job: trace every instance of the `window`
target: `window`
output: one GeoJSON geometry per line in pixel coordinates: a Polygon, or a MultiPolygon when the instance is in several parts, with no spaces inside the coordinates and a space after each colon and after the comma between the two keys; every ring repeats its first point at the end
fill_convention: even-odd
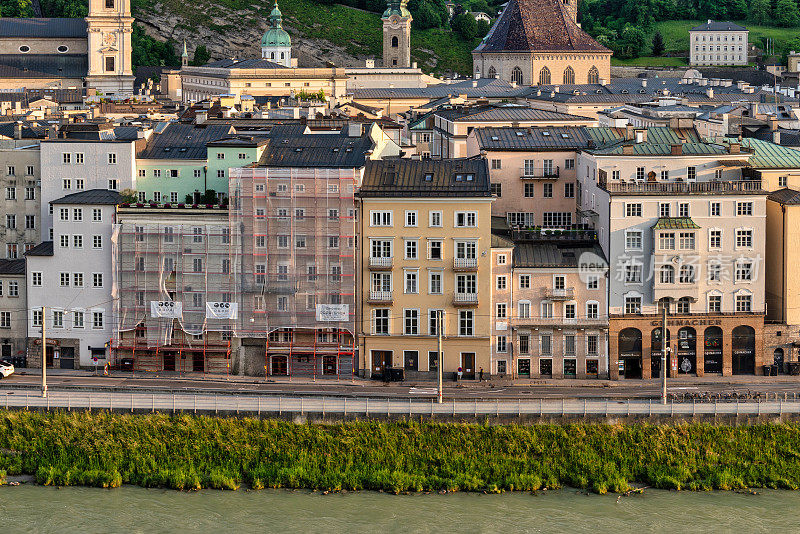
{"type": "Polygon", "coordinates": [[[695,181],[696,179],[696,167],[692,166],[688,166],[690,167],[687,167],[687,180],[690,181],[695,181]]]}
{"type": "Polygon", "coordinates": [[[9,285],[8,296],[11,297],[18,297],[19,295],[19,282],[15,281],[9,281],[9,285]]]}
{"type": "Polygon", "coordinates": [[[554,312],[553,303],[550,301],[542,301],[540,306],[541,312],[541,318],[553,318],[554,312]]]}
{"type": "Polygon", "coordinates": [[[69,287],[70,283],[70,275],[69,273],[61,272],[60,275],[60,285],[63,287],[69,287]]]}
{"type": "Polygon", "coordinates": [[[428,259],[435,260],[442,260],[442,240],[429,240],[428,243],[428,259]]]}
{"type": "Polygon", "coordinates": [[[535,184],[531,183],[524,183],[524,197],[527,198],[532,198],[534,197],[535,189],[535,184]]]}
{"type": "Polygon", "coordinates": [[[507,316],[507,304],[505,303],[496,303],[496,318],[501,319],[505,319],[507,316]]]}
{"type": "Polygon", "coordinates": [[[154,169],[153,172],[153,177],[156,178],[160,178],[161,176],[161,170],[159,169],[154,169]]]}
{"type": "Polygon", "coordinates": [[[668,203],[659,203],[659,217],[670,217],[670,204],[668,203]]]}
{"type": "Polygon", "coordinates": [[[530,275],[524,274],[523,274],[519,276],[519,288],[522,289],[530,289],[530,275]]]}
{"type": "Polygon", "coordinates": [[[459,310],[459,336],[470,336],[474,335],[474,312],[471,310],[459,310]]]}
{"type": "Polygon", "coordinates": [[[499,275],[501,276],[497,276],[496,281],[497,290],[502,291],[507,289],[507,277],[504,275],[499,275]]]}
{"type": "Polygon", "coordinates": [[[502,184],[500,183],[491,183],[490,186],[490,190],[492,195],[498,197],[498,198],[502,197],[502,184]]]}
{"type": "Polygon", "coordinates": [[[32,272],[31,275],[31,285],[35,287],[41,287],[42,285],[42,273],[40,272],[32,272]]]}
{"type": "Polygon", "coordinates": [[[520,354],[528,354],[530,349],[530,339],[529,335],[525,334],[521,334],[518,339],[518,348],[520,354]]]}
{"type": "Polygon", "coordinates": [[[417,240],[405,240],[405,259],[409,259],[413,260],[417,258],[418,243],[417,240]]]}
{"type": "Polygon", "coordinates": [[[787,176],[779,176],[778,181],[779,188],[780,187],[786,187],[787,185],[787,176]]]}
{"type": "Polygon", "coordinates": [[[76,248],[82,248],[83,244],[83,236],[81,235],[73,235],[73,247],[76,248]]]}
{"type": "Polygon", "coordinates": [[[679,274],[679,282],[686,284],[691,284],[695,283],[695,267],[692,265],[684,265],[680,267],[679,274]]]}
{"type": "Polygon", "coordinates": [[[16,215],[6,215],[6,228],[9,229],[15,229],[16,227],[16,215]]]}
{"type": "Polygon", "coordinates": [[[749,229],[736,229],[736,248],[752,248],[753,244],[753,231],[749,229]]]}
{"type": "Polygon", "coordinates": [[[737,216],[753,216],[753,202],[737,202],[736,206],[737,210],[737,216]]]}
{"type": "Polygon", "coordinates": [[[736,296],[736,313],[748,313],[752,311],[752,296],[748,294],[740,294],[736,296]]]}
{"type": "Polygon", "coordinates": [[[93,208],[93,216],[92,218],[93,222],[101,222],[102,220],[102,210],[98,208],[93,208]]]}
{"type": "Polygon", "coordinates": [[[679,232],[679,245],[681,250],[693,250],[695,247],[695,232],[679,232]]]}
{"type": "Polygon", "coordinates": [[[38,310],[32,310],[32,326],[37,327],[41,327],[42,325],[42,310],[40,309],[38,310]]]}
{"type": "Polygon", "coordinates": [[[6,259],[18,259],[18,245],[15,243],[7,243],[6,248],[6,259]]]}
{"type": "Polygon", "coordinates": [[[575,196],[575,184],[571,182],[569,182],[564,184],[564,197],[567,198],[574,198],[575,196]]]}
{"type": "Polygon", "coordinates": [[[118,184],[116,179],[109,179],[108,182],[108,189],[111,190],[117,190],[118,188],[118,184]]]}
{"type": "Polygon", "coordinates": [[[93,273],[93,287],[98,288],[99,288],[103,287],[103,274],[101,273],[93,273]]]}
{"type": "Polygon", "coordinates": [[[575,159],[566,159],[565,162],[565,169],[574,169],[575,167],[575,159]]]}
{"type": "Polygon", "coordinates": [[[419,310],[415,309],[405,309],[404,312],[404,335],[419,335],[419,310]]]}
{"type": "Polygon", "coordinates": [[[625,211],[626,217],[642,217],[642,207],[641,203],[627,203],[625,206],[625,211]]]}
{"type": "Polygon", "coordinates": [[[568,320],[572,320],[576,319],[576,304],[572,303],[567,303],[564,307],[564,318],[568,320]]]}
{"type": "Polygon", "coordinates": [[[491,169],[493,170],[497,170],[502,168],[502,160],[498,159],[491,159],[491,169]]]}
{"type": "Polygon", "coordinates": [[[637,314],[641,313],[642,297],[638,296],[625,296],[625,313],[630,314],[637,314]]]}
{"type": "Polygon", "coordinates": [[[333,249],[335,249],[339,248],[339,236],[328,236],[328,248],[333,249]]]}
{"type": "Polygon", "coordinates": [[[544,333],[540,335],[540,355],[552,355],[552,335],[548,333],[544,333]]]}
{"type": "Polygon", "coordinates": [[[455,245],[455,254],[456,258],[463,259],[477,259],[477,245],[475,241],[458,241],[455,245]]]}
{"type": "Polygon", "coordinates": [[[586,278],[587,290],[595,290],[599,289],[599,275],[587,275],[586,278]]]}
{"type": "Polygon", "coordinates": [[[63,325],[63,320],[64,312],[59,310],[54,310],[53,313],[53,327],[56,328],[63,328],[64,324],[63,325]]]}
{"type": "Polygon", "coordinates": [[[645,178],[645,167],[637,167],[636,172],[636,180],[639,181],[643,181],[645,178]]]}
{"type": "Polygon", "coordinates": [[[63,179],[62,182],[62,188],[66,190],[71,189],[71,179],[63,179]]]}
{"type": "Polygon", "coordinates": [[[543,186],[543,197],[546,198],[552,198],[553,196],[553,184],[551,183],[544,183],[543,186]]]}
{"type": "Polygon", "coordinates": [[[571,226],[572,222],[572,212],[543,212],[543,226],[547,228],[563,228],[571,226]]]}
{"type": "Polygon", "coordinates": [[[708,296],[708,311],[712,313],[721,313],[722,295],[713,294],[708,296]]]}
{"type": "Polygon", "coordinates": [[[678,206],[678,216],[681,217],[688,217],[690,216],[689,209],[689,204],[687,203],[679,203],[678,206]]]}
{"type": "Polygon", "coordinates": [[[62,153],[62,163],[65,164],[70,164],[71,162],[71,154],[69,153],[62,153]]]}
{"type": "Polygon", "coordinates": [[[405,281],[404,292],[408,294],[418,293],[418,271],[414,270],[406,270],[405,273],[405,281]]]}
{"type": "Polygon", "coordinates": [[[530,311],[531,305],[530,301],[523,300],[518,302],[518,314],[519,318],[525,319],[530,318],[530,311]]]}
{"type": "Polygon", "coordinates": [[[477,212],[471,211],[467,212],[455,212],[455,227],[477,227],[477,212]]]}
{"type": "Polygon", "coordinates": [[[661,173],[661,180],[665,181],[669,180],[669,170],[662,170],[661,173]]]}
{"type": "Polygon", "coordinates": [[[515,66],[512,70],[511,75],[511,80],[512,82],[517,84],[518,85],[523,85],[523,75],[522,71],[519,67],[515,66]]]}
{"type": "Polygon", "coordinates": [[[11,328],[11,312],[7,311],[3,311],[5,312],[0,312],[0,328],[11,328]]]}
{"type": "Polygon", "coordinates": [[[25,190],[25,200],[35,200],[36,197],[35,192],[35,187],[26,187],[25,190]]]}
{"type": "Polygon", "coordinates": [[[627,230],[625,234],[626,238],[625,242],[625,246],[626,250],[642,250],[642,230],[627,230]]]}
{"type": "Polygon", "coordinates": [[[298,249],[305,249],[306,247],[306,236],[304,235],[299,235],[295,236],[295,248],[298,249]]]}
{"type": "Polygon", "coordinates": [[[662,232],[659,236],[659,248],[662,250],[675,250],[675,234],[672,232],[662,232]]]}
{"type": "Polygon", "coordinates": [[[109,153],[108,156],[108,164],[111,165],[116,164],[117,162],[117,155],[114,153],[109,153]]]}
{"type": "Polygon", "coordinates": [[[392,226],[392,211],[371,211],[371,226],[384,226],[388,227],[392,226]]]}
{"type": "Polygon", "coordinates": [[[405,226],[410,227],[417,227],[417,211],[405,211],[405,226]]]}
{"type": "Polygon", "coordinates": [[[747,282],[752,281],[753,275],[753,265],[752,261],[748,260],[739,260],[736,262],[735,275],[735,280],[738,282],[747,282]]]}
{"type": "Polygon", "coordinates": [[[539,85],[551,85],[551,75],[550,71],[547,67],[543,67],[539,73],[539,85]]]}
{"type": "Polygon", "coordinates": [[[675,269],[670,265],[662,265],[659,269],[659,282],[662,284],[670,284],[674,283],[675,279],[675,269]]]}
{"type": "Polygon", "coordinates": [[[442,292],[442,271],[428,271],[428,293],[435,295],[440,295],[442,292]]]}
{"type": "Polygon", "coordinates": [[[496,351],[500,353],[504,353],[507,352],[507,337],[503,335],[504,336],[497,336],[496,339],[496,351]]]}
{"type": "MultiPolygon", "coordinates": [[[[598,348],[599,344],[598,339],[598,335],[594,334],[588,334],[586,337],[587,354],[594,356],[598,355],[598,348]]],[[[588,361],[587,364],[588,367],[588,361]]]]}
{"type": "MultiPolygon", "coordinates": [[[[575,338],[575,334],[564,334],[564,352],[565,356],[574,356],[576,347],[575,338]]],[[[574,374],[574,372],[570,373],[567,370],[565,361],[565,374],[574,374]]]]}
{"type": "Polygon", "coordinates": [[[709,248],[717,249],[721,248],[722,238],[722,230],[717,229],[709,230],[709,248]]]}
{"type": "Polygon", "coordinates": [[[429,214],[429,227],[442,227],[442,211],[430,211],[429,214]]]}
{"type": "Polygon", "coordinates": [[[390,309],[374,309],[373,312],[373,333],[380,335],[387,335],[390,333],[389,326],[389,317],[390,309]]]}

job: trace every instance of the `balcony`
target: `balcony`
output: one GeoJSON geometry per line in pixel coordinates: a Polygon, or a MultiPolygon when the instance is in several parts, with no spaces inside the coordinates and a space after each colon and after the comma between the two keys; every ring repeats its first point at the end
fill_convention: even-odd
{"type": "Polygon", "coordinates": [[[555,300],[570,300],[574,299],[574,288],[571,287],[567,288],[562,288],[558,289],[552,288],[546,288],[544,291],[544,295],[546,299],[555,300]]]}
{"type": "Polygon", "coordinates": [[[370,290],[368,302],[373,303],[389,303],[393,302],[393,296],[392,291],[380,291],[370,290]]]}
{"type": "Polygon", "coordinates": [[[463,293],[455,292],[453,299],[453,306],[476,306],[478,303],[478,293],[463,293]]]}
{"type": "Polygon", "coordinates": [[[454,271],[477,271],[478,267],[478,263],[477,258],[454,258],[454,262],[453,267],[454,271]]]}
{"type": "Polygon", "coordinates": [[[584,317],[580,317],[568,319],[560,316],[556,317],[545,317],[537,316],[535,317],[517,317],[512,320],[512,324],[517,327],[597,327],[604,327],[608,326],[608,316],[599,316],[591,318],[584,317]]]}
{"type": "Polygon", "coordinates": [[[391,270],[393,265],[393,257],[369,257],[369,268],[373,270],[391,270]]]}
{"type": "Polygon", "coordinates": [[[638,194],[652,195],[675,194],[756,194],[763,193],[761,181],[757,180],[690,182],[679,181],[649,182],[634,182],[599,180],[598,185],[610,193],[619,194],[638,194]]]}
{"type": "Polygon", "coordinates": [[[555,180],[559,178],[560,174],[560,167],[532,167],[521,167],[521,172],[520,179],[525,180],[555,180]]]}

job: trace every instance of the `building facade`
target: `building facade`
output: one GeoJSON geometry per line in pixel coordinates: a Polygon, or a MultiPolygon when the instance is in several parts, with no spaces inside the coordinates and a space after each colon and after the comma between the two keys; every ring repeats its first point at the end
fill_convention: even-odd
{"type": "Polygon", "coordinates": [[[746,28],[728,21],[713,21],[709,19],[706,23],[689,29],[690,47],[690,64],[699,66],[718,65],[748,65],[748,38],[749,32],[746,28]]]}
{"type": "Polygon", "coordinates": [[[12,260],[22,258],[25,252],[41,241],[40,184],[41,175],[39,138],[27,139],[0,140],[0,187],[4,193],[2,197],[4,217],[0,221],[3,230],[0,234],[0,257],[12,260]]]}
{"type": "Polygon", "coordinates": [[[408,0],[390,0],[382,16],[383,28],[383,68],[411,68],[411,25],[413,18],[406,6],[408,0]]]}
{"type": "Polygon", "coordinates": [[[25,259],[14,259],[12,260],[0,260],[0,360],[8,361],[16,367],[27,367],[27,311],[25,259]]]}

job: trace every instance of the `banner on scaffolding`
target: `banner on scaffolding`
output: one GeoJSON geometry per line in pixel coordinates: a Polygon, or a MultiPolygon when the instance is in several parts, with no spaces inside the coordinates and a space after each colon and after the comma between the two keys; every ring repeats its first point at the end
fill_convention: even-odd
{"type": "Polygon", "coordinates": [[[150,301],[151,313],[151,317],[156,318],[167,318],[178,319],[182,318],[182,302],[164,301],[150,301]]]}
{"type": "Polygon", "coordinates": [[[316,304],[316,321],[323,322],[341,322],[349,320],[349,304],[316,304]]]}
{"type": "Polygon", "coordinates": [[[238,318],[238,303],[222,302],[206,302],[206,319],[230,319],[234,320],[238,318]]]}

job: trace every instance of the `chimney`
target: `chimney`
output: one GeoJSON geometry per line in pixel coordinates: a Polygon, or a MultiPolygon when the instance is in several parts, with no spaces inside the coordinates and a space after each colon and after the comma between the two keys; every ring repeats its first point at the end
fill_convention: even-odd
{"type": "Polygon", "coordinates": [[[604,86],[608,84],[608,80],[604,78],[599,78],[599,80],[598,80],[600,85],[604,86]]]}
{"type": "Polygon", "coordinates": [[[776,132],[778,129],[778,119],[775,117],[770,117],[769,119],[770,129],[772,132],[776,132]]]}
{"type": "Polygon", "coordinates": [[[623,155],[633,155],[634,153],[634,149],[633,145],[627,144],[628,145],[623,145],[623,155]]]}
{"type": "Polygon", "coordinates": [[[758,113],[758,102],[752,102],[750,112],[751,110],[751,117],[755,118],[758,113]]]}
{"type": "Polygon", "coordinates": [[[711,99],[714,98],[714,92],[713,88],[709,87],[706,91],[706,93],[707,97],[711,99]]]}
{"type": "Polygon", "coordinates": [[[56,139],[57,137],[58,128],[56,124],[51,124],[48,129],[47,139],[56,139]]]}
{"type": "Polygon", "coordinates": [[[22,138],[22,123],[21,121],[17,121],[14,126],[14,139],[19,140],[23,139],[22,138]]]}
{"type": "Polygon", "coordinates": [[[627,124],[626,126],[625,139],[628,140],[632,140],[634,137],[634,126],[631,124],[627,124]]]}
{"type": "Polygon", "coordinates": [[[772,143],[780,145],[780,142],[781,134],[779,130],[774,130],[772,133],[772,143]]]}
{"type": "Polygon", "coordinates": [[[472,87],[474,88],[478,87],[478,83],[477,79],[472,81],[472,87]]]}
{"type": "Polygon", "coordinates": [[[647,79],[645,78],[644,77],[641,81],[641,86],[643,87],[647,87],[647,79]]]}
{"type": "Polygon", "coordinates": [[[671,147],[671,155],[674,156],[678,156],[682,155],[682,145],[680,144],[672,144],[671,147]]]}
{"type": "Polygon", "coordinates": [[[638,145],[638,143],[642,143],[647,141],[647,130],[645,129],[637,129],[639,130],[635,130],[635,141],[638,145]]]}
{"type": "Polygon", "coordinates": [[[361,137],[362,133],[362,127],[361,123],[355,122],[348,122],[348,137],[361,137]]]}
{"type": "Polygon", "coordinates": [[[729,154],[739,154],[740,152],[741,145],[738,143],[730,143],[728,146],[728,150],[729,154]]]}
{"type": "Polygon", "coordinates": [[[204,110],[196,112],[195,124],[203,124],[207,121],[208,115],[208,111],[204,110]]]}

